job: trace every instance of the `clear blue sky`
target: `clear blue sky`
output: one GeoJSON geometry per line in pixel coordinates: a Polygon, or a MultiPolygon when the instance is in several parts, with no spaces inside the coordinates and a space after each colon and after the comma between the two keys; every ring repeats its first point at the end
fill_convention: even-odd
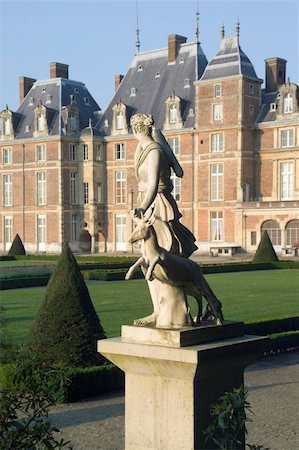
{"type": "MultiPolygon", "coordinates": [[[[114,74],[125,73],[135,53],[136,27],[136,0],[48,0],[28,1],[0,0],[0,110],[4,109],[6,102],[13,111],[18,108],[18,77],[22,75],[40,79],[49,79],[49,63],[55,61],[69,64],[69,74],[71,79],[84,82],[91,93],[102,109],[106,107],[114,92],[114,74]]],[[[200,14],[200,41],[204,52],[209,60],[218,52],[220,41],[220,27],[224,23],[227,36],[235,34],[235,22],[240,21],[240,43],[243,50],[252,62],[259,77],[264,79],[264,60],[269,57],[278,56],[287,60],[287,74],[293,82],[299,82],[298,71],[298,1],[253,0],[249,1],[177,0],[160,1],[156,0],[139,0],[139,20],[141,51],[166,47],[168,34],[179,34],[187,37],[189,42],[193,41],[196,23],[195,18],[197,3],[200,14]]]]}

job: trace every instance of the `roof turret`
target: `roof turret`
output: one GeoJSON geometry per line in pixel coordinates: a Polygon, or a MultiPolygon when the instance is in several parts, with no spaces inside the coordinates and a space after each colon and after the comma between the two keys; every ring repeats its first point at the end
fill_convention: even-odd
{"type": "Polygon", "coordinates": [[[240,23],[238,22],[236,26],[236,35],[229,37],[225,37],[224,26],[221,27],[221,36],[220,49],[214,58],[212,58],[205,69],[200,81],[210,80],[229,77],[239,76],[241,75],[247,78],[254,79],[261,81],[257,76],[253,66],[247,55],[243,52],[239,44],[240,23]]]}

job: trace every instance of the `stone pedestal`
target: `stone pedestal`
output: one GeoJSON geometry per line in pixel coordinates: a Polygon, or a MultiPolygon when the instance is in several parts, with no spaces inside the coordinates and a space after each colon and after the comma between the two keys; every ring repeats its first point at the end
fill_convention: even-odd
{"type": "MultiPolygon", "coordinates": [[[[211,404],[217,402],[220,396],[242,384],[244,368],[255,360],[261,353],[265,338],[243,335],[243,324],[228,322],[221,326],[206,326],[176,330],[131,327],[123,326],[122,337],[98,341],[98,349],[102,354],[125,372],[125,443],[125,450],[201,450],[218,448],[211,444],[207,444],[203,433],[211,419],[209,412],[211,404]]],[[[245,437],[244,442],[240,448],[245,449],[245,437]]]]}

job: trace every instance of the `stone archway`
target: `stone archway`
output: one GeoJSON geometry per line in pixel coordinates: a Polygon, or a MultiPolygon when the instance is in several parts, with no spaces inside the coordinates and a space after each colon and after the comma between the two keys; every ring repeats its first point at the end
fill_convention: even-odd
{"type": "Polygon", "coordinates": [[[261,228],[261,234],[262,236],[263,231],[267,231],[268,234],[273,246],[276,252],[281,250],[281,229],[279,223],[275,220],[270,219],[272,220],[267,220],[262,223],[261,228]]]}

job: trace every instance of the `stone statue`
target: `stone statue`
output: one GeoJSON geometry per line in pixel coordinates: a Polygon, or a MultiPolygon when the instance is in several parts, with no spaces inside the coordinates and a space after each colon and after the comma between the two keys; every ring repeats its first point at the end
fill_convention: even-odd
{"type": "Polygon", "coordinates": [[[160,130],[152,132],[154,122],[151,115],[137,114],[131,117],[131,125],[134,135],[139,142],[135,152],[134,160],[136,177],[138,181],[138,190],[137,207],[131,212],[133,219],[137,222],[137,226],[130,239],[131,243],[142,240],[142,256],[128,271],[126,279],[130,278],[138,265],[142,266],[149,287],[154,309],[152,315],[133,321],[138,326],[153,325],[160,327],[181,327],[193,324],[187,301],[187,294],[193,295],[197,299],[199,307],[198,319],[202,314],[201,296],[205,297],[208,303],[206,315],[211,313],[219,325],[222,321],[221,304],[212,291],[204,278],[198,265],[187,258],[197,249],[195,242],[195,237],[179,220],[181,216],[176,203],[172,195],[171,168],[178,176],[183,177],[183,170],[160,130]]]}

